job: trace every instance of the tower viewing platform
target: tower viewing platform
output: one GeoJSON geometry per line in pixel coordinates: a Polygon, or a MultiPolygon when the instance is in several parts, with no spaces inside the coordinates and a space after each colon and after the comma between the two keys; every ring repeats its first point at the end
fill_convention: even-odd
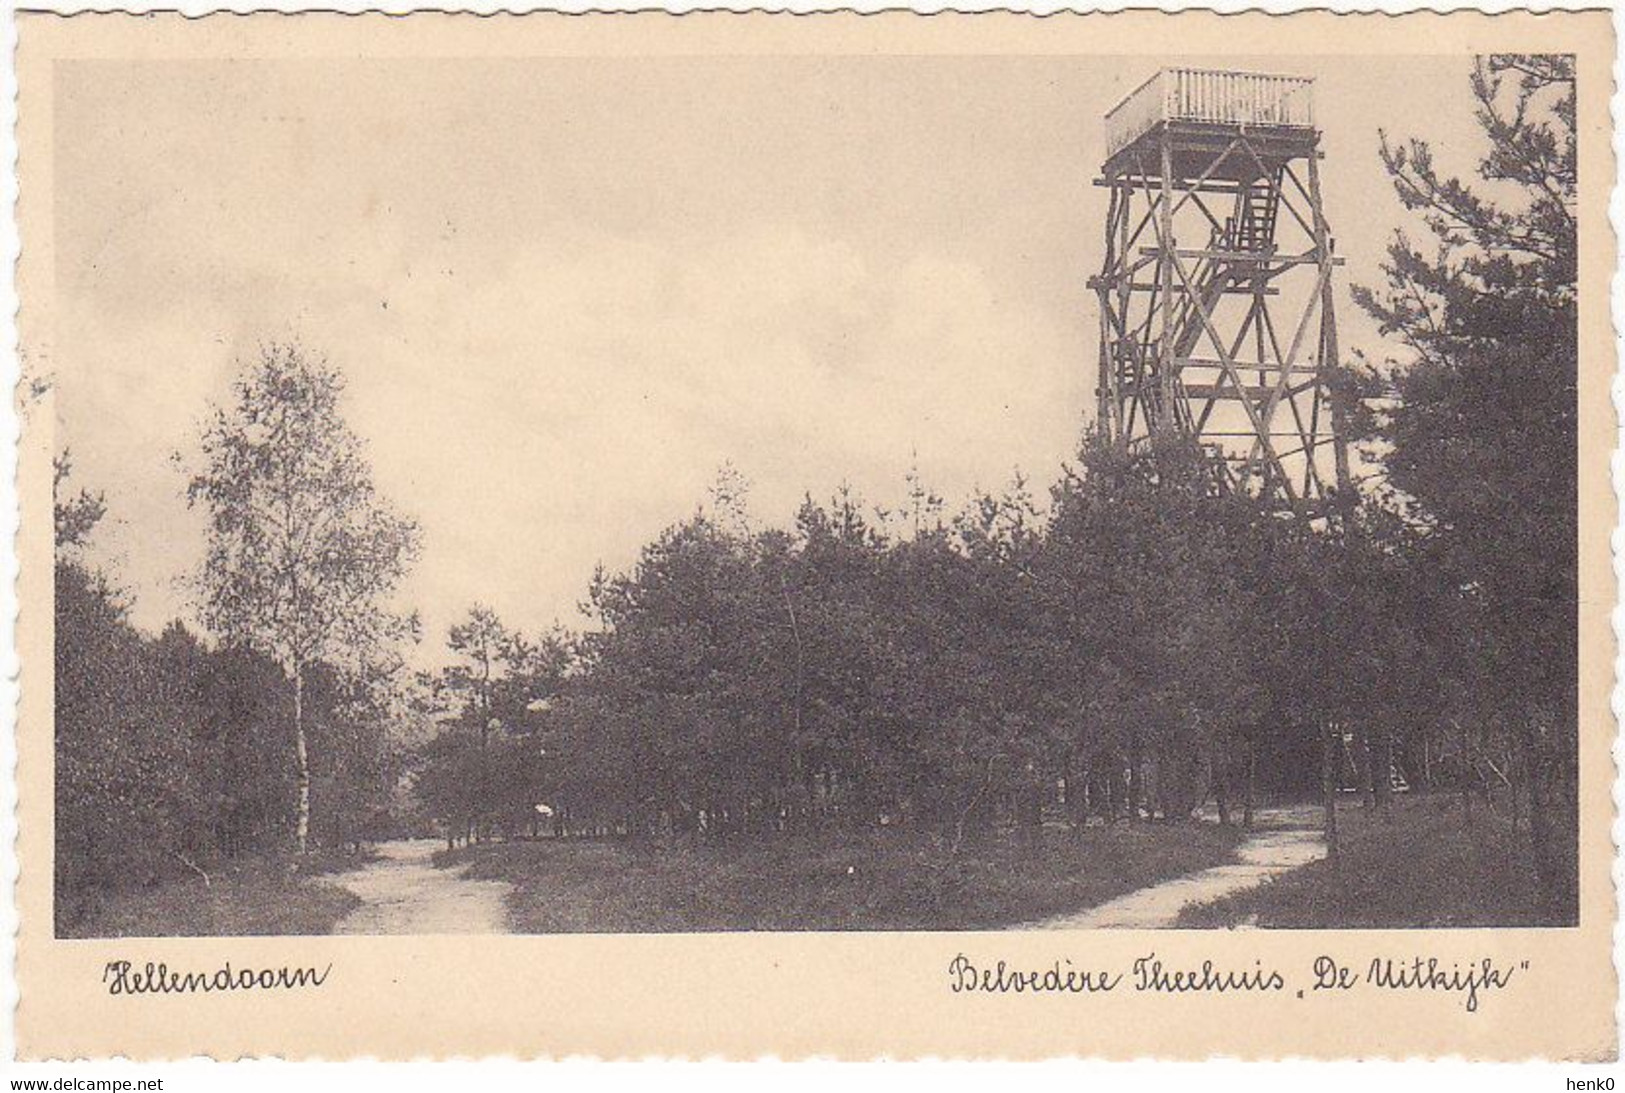
{"type": "Polygon", "coordinates": [[[1100,273],[1088,282],[1097,294],[1101,317],[1097,416],[1104,433],[1131,450],[1159,435],[1186,434],[1215,455],[1228,487],[1259,497],[1267,506],[1314,520],[1330,517],[1335,499],[1352,497],[1341,405],[1331,398],[1332,380],[1340,367],[1332,276],[1339,262],[1323,205],[1311,79],[1296,76],[1170,67],[1156,73],[1105,114],[1107,153],[1098,184],[1110,189],[1100,273]]]}
{"type": "Polygon", "coordinates": [[[1202,151],[1211,143],[1225,141],[1243,128],[1265,145],[1280,145],[1279,151],[1288,155],[1314,146],[1316,139],[1311,79],[1297,76],[1189,68],[1169,68],[1158,71],[1110,110],[1105,117],[1108,175],[1141,161],[1154,175],[1161,166],[1146,143],[1146,137],[1166,132],[1179,138],[1175,143],[1176,159],[1175,172],[1194,166],[1198,171],[1212,162],[1202,151]]]}

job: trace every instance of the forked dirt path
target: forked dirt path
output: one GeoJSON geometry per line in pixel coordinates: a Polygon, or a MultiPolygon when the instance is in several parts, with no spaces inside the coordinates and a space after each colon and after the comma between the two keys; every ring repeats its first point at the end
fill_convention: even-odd
{"type": "Polygon", "coordinates": [[[328,882],[348,890],[365,902],[336,924],[335,934],[372,935],[489,934],[509,932],[504,899],[512,886],[503,882],[465,879],[461,868],[439,869],[430,860],[440,844],[434,840],[400,840],[377,844],[378,858],[357,869],[326,878],[328,882]]]}
{"type": "MultiPolygon", "coordinates": [[[[510,932],[504,899],[513,886],[503,882],[466,879],[461,868],[438,869],[431,860],[440,843],[433,840],[402,840],[377,844],[378,858],[355,870],[325,879],[353,893],[364,902],[336,925],[334,933],[356,935],[496,934],[510,932]]],[[[1326,849],[1313,807],[1262,809],[1255,818],[1257,830],[1238,847],[1239,862],[1205,869],[1126,894],[1098,906],[1016,928],[1020,929],[1168,928],[1174,925],[1182,909],[1250,889],[1276,876],[1325,857],[1326,849]]]]}
{"type": "Polygon", "coordinates": [[[1241,863],[1213,867],[1144,888],[1088,909],[1022,927],[1028,929],[1168,928],[1174,926],[1183,908],[1211,901],[1259,886],[1271,878],[1326,857],[1326,845],[1313,807],[1301,807],[1262,810],[1255,816],[1256,831],[1236,849],[1241,863]]]}

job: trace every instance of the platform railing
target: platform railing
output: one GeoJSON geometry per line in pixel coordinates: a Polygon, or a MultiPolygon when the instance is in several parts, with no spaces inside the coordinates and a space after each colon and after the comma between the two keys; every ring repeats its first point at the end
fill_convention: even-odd
{"type": "Polygon", "coordinates": [[[1188,68],[1161,69],[1106,114],[1107,155],[1113,155],[1161,122],[1174,121],[1287,128],[1314,128],[1312,80],[1306,77],[1188,68]]]}

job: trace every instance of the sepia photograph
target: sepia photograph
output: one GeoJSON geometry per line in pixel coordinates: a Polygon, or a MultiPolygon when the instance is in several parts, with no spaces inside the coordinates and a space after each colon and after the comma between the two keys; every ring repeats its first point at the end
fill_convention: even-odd
{"type": "Polygon", "coordinates": [[[55,930],[64,937],[250,934],[1564,926],[1576,923],[1576,80],[1572,56],[1494,54],[1437,58],[785,58],[83,65],[56,76],[56,273],[62,318],[50,356],[24,377],[55,413],[55,930]]]}
{"type": "Polygon", "coordinates": [[[19,1030],[25,1055],[333,1059],[536,1055],[902,1058],[1615,1057],[1612,851],[1610,490],[1611,38],[1606,16],[1229,17],[1141,13],[1096,17],[832,15],[21,17],[18,54],[19,1030]]]}

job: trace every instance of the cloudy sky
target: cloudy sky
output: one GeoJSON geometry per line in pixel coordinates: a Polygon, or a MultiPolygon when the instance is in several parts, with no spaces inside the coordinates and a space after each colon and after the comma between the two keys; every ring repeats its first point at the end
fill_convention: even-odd
{"type": "MultiPolygon", "coordinates": [[[[873,503],[896,503],[911,463],[953,506],[977,486],[999,488],[1018,466],[1042,486],[1070,454],[1092,405],[1096,319],[1083,282],[1100,264],[1104,191],[1090,184],[1103,157],[1102,113],[1155,67],[1137,58],[735,58],[79,63],[57,69],[54,234],[59,311],[51,358],[61,443],[72,448],[79,483],[106,491],[110,512],[95,553],[131,593],[140,626],[191,616],[182,579],[201,556],[201,521],[185,507],[171,453],[190,449],[207,406],[262,341],[295,338],[339,364],[350,379],[348,416],[368,444],[381,490],[424,525],[425,553],[403,596],[421,610],[432,642],[476,599],[527,629],[572,620],[595,563],[625,568],[651,535],[691,513],[724,460],[750,478],[756,519],[784,523],[805,491],[825,498],[845,479],[873,503]]],[[[1328,213],[1347,259],[1340,316],[1346,345],[1386,351],[1346,299],[1348,281],[1373,281],[1386,237],[1403,217],[1376,159],[1378,129],[1435,138],[1450,166],[1471,166],[1467,61],[1364,58],[1168,60],[1315,75],[1328,213]]]]}

